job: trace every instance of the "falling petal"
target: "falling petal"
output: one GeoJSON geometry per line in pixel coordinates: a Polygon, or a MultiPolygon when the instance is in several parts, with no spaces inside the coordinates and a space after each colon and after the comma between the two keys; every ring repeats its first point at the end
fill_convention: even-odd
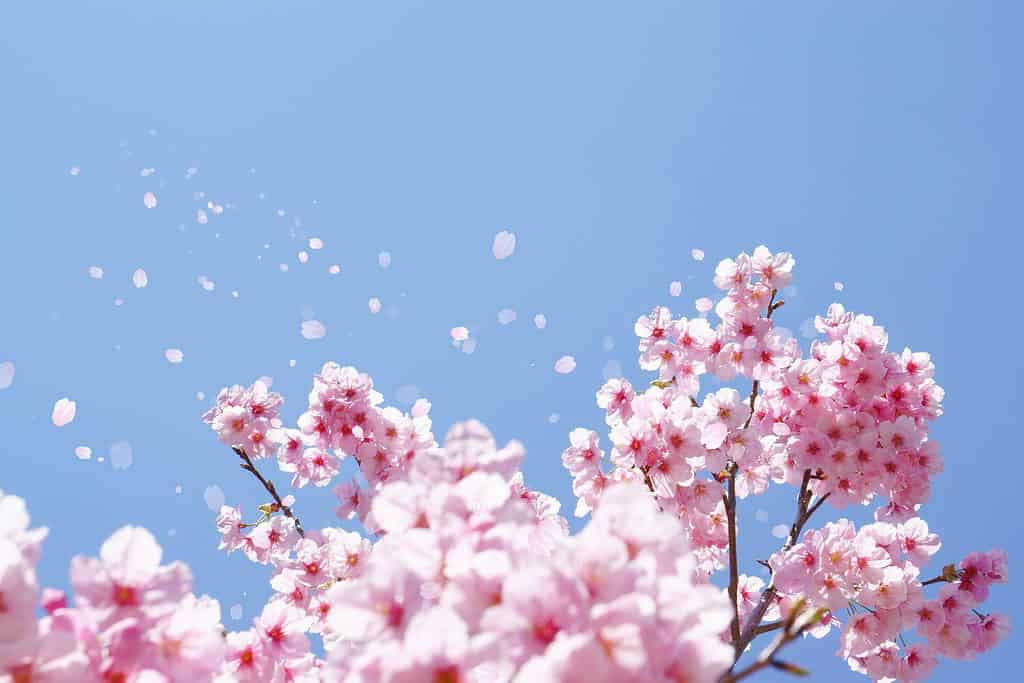
{"type": "Polygon", "coordinates": [[[143,198],[144,205],[147,209],[151,209],[157,207],[157,199],[154,193],[150,191],[146,191],[143,198]]]}
{"type": "Polygon", "coordinates": [[[183,485],[179,484],[175,486],[175,493],[180,495],[183,491],[183,485]]]}
{"type": "Polygon", "coordinates": [[[462,352],[468,355],[471,354],[475,351],[478,342],[474,339],[468,339],[461,343],[461,348],[462,352]]]}
{"type": "Polygon", "coordinates": [[[296,367],[296,360],[294,359],[290,359],[288,365],[289,363],[289,367],[292,368],[296,367]]]}
{"type": "Polygon", "coordinates": [[[469,331],[466,327],[462,326],[457,326],[459,327],[454,327],[450,330],[450,334],[453,340],[458,341],[464,341],[469,338],[469,331]]]}
{"type": "Polygon", "coordinates": [[[504,260],[513,254],[516,246],[516,238],[515,234],[508,231],[500,231],[495,235],[492,247],[492,252],[496,260],[504,260]]]}
{"type": "Polygon", "coordinates": [[[328,268],[328,272],[333,275],[338,275],[341,271],[341,269],[339,265],[335,264],[333,264],[328,268]]]}
{"type": "Polygon", "coordinates": [[[79,166],[72,166],[69,171],[70,175],[74,176],[78,176],[79,175],[81,170],[79,166]]]}
{"type": "Polygon", "coordinates": [[[321,339],[326,335],[327,331],[323,323],[317,320],[308,320],[301,323],[301,334],[305,339],[310,340],[321,339]]]}
{"type": "Polygon", "coordinates": [[[696,248],[691,250],[691,257],[696,261],[703,261],[705,255],[703,250],[699,249],[700,248],[696,248]]]}
{"type": "Polygon", "coordinates": [[[7,389],[12,385],[16,369],[13,362],[8,361],[0,364],[0,390],[7,389]]]}
{"type": "Polygon", "coordinates": [[[557,424],[560,420],[560,414],[556,412],[550,414],[547,421],[551,424],[557,424]]]}
{"type": "Polygon", "coordinates": [[[380,312],[382,306],[381,302],[378,298],[374,297],[368,301],[368,307],[370,312],[375,315],[380,312]]]}
{"type": "Polygon", "coordinates": [[[782,539],[787,537],[790,531],[790,527],[784,524],[780,524],[772,526],[771,533],[775,538],[782,539]]]}
{"type": "Polygon", "coordinates": [[[103,278],[104,274],[103,268],[98,266],[90,266],[88,269],[88,273],[90,278],[99,280],[103,278]]]}
{"type": "Polygon", "coordinates": [[[311,250],[318,250],[322,249],[324,244],[322,239],[315,237],[308,239],[308,245],[311,250]]]}
{"type": "Polygon", "coordinates": [[[197,212],[197,223],[204,225],[208,223],[208,216],[205,210],[199,209],[197,212]]]}
{"type": "Polygon", "coordinates": [[[199,392],[196,392],[196,396],[197,400],[203,401],[206,397],[205,392],[201,391],[197,391],[199,392]]]}
{"type": "Polygon", "coordinates": [[[671,296],[676,297],[680,296],[682,289],[682,283],[679,281],[672,281],[669,288],[669,292],[671,296]]]}
{"type": "Polygon", "coordinates": [[[555,372],[562,374],[567,374],[573,372],[576,367],[576,362],[574,356],[566,355],[558,359],[555,364],[554,367],[555,372]]]}
{"type": "Polygon", "coordinates": [[[87,460],[91,459],[92,455],[92,449],[87,446],[79,446],[74,449],[74,453],[77,458],[81,460],[87,460]]]}
{"type": "Polygon", "coordinates": [[[133,283],[136,288],[145,288],[148,283],[148,277],[146,271],[140,267],[133,273],[132,280],[133,283]]]}
{"type": "Polygon", "coordinates": [[[309,259],[309,253],[304,250],[297,253],[297,257],[299,262],[303,264],[307,263],[309,259]]]}
{"type": "Polygon", "coordinates": [[[834,289],[837,291],[843,291],[844,289],[844,283],[840,281],[836,281],[835,283],[834,281],[834,289]]]}
{"type": "Polygon", "coordinates": [[[391,253],[387,251],[381,251],[378,256],[378,263],[381,269],[387,269],[390,265],[392,260],[391,253]]]}
{"type": "Polygon", "coordinates": [[[230,615],[232,619],[237,621],[241,619],[243,615],[243,607],[239,604],[234,604],[230,609],[230,615]]]}
{"type": "Polygon", "coordinates": [[[503,308],[498,312],[497,317],[499,324],[503,325],[507,325],[516,320],[517,318],[517,314],[515,310],[507,308],[503,308]]]}
{"type": "Polygon", "coordinates": [[[169,363],[175,364],[179,364],[183,361],[184,353],[179,349],[173,348],[169,348],[165,350],[164,355],[166,359],[169,363]]]}
{"type": "Polygon", "coordinates": [[[533,321],[537,329],[541,330],[545,329],[547,322],[546,316],[543,314],[538,314],[534,316],[533,321]]]}
{"type": "Polygon", "coordinates": [[[52,412],[51,418],[54,425],[58,427],[62,427],[70,423],[74,420],[76,413],[76,402],[66,398],[62,398],[55,402],[52,412]]]}
{"type": "Polygon", "coordinates": [[[709,298],[705,297],[700,297],[702,298],[697,299],[695,303],[696,310],[700,313],[706,313],[712,309],[714,305],[713,301],[709,298]]]}
{"type": "Polygon", "coordinates": [[[225,502],[225,495],[221,487],[215,484],[206,488],[203,495],[204,501],[210,510],[219,513],[221,508],[225,502]]]}
{"type": "Polygon", "coordinates": [[[133,452],[131,444],[126,441],[118,441],[111,445],[109,453],[111,463],[113,468],[117,470],[127,469],[133,464],[133,452]]]}

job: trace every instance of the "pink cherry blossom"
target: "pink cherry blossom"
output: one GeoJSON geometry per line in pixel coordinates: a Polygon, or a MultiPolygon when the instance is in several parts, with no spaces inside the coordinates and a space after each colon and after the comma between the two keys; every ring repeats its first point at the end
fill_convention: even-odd
{"type": "Polygon", "coordinates": [[[76,415],[76,410],[77,406],[76,402],[66,398],[62,398],[54,403],[51,419],[54,425],[58,427],[63,427],[72,422],[76,415]]]}

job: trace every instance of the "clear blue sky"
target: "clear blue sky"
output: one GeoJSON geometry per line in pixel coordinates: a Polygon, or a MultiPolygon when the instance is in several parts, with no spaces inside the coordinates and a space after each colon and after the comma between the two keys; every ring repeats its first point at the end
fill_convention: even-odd
{"type": "MultiPolygon", "coordinates": [[[[91,551],[122,523],[141,523],[156,531],[169,557],[187,560],[197,573],[197,589],[252,611],[268,590],[263,570],[239,557],[222,558],[202,491],[214,483],[250,510],[263,499],[197,418],[219,386],[267,375],[287,398],[285,417],[300,413],[313,371],[328,358],[368,370],[388,396],[411,384],[432,400],[438,434],[454,419],[479,417],[502,439],[523,440],[529,482],[569,502],[569,481],[558,460],[570,428],[602,424],[592,399],[607,361],[615,360],[637,381],[632,321],[659,302],[691,312],[693,298],[708,294],[715,261],[763,242],[797,256],[797,283],[778,319],[794,330],[833,300],[876,316],[890,331],[890,345],[931,351],[948,398],[934,432],[948,460],[924,515],[946,541],[939,562],[954,561],[970,550],[1006,546],[1015,569],[1024,546],[1019,524],[1021,334],[1019,302],[1022,8],[1013,2],[809,3],[517,3],[194,2],[7,2],[0,12],[0,359],[17,365],[13,386],[0,392],[0,487],[28,498],[36,522],[52,526],[41,575],[47,584],[64,586],[70,555],[91,551]],[[78,401],[78,418],[63,430],[49,424],[51,403],[65,394],[78,401]],[[501,228],[518,234],[517,253],[501,264],[490,256],[491,238],[501,228]],[[134,463],[122,471],[96,460],[122,439],[133,446],[134,463]],[[472,356],[451,348],[448,329],[468,325],[479,344],[472,356]],[[325,340],[305,341],[298,326],[310,314],[327,324],[325,340]],[[327,243],[304,267],[295,256],[310,235],[327,243]],[[201,226],[194,214],[209,199],[230,208],[201,226]],[[551,365],[564,353],[577,357],[576,373],[556,376],[551,365]],[[149,273],[149,288],[136,291],[129,280],[137,266],[149,273]],[[518,311],[518,321],[500,327],[495,314],[506,306],[518,311]],[[185,351],[181,366],[162,359],[168,346],[185,351]],[[73,457],[78,444],[95,449],[91,462],[73,457]],[[668,297],[671,280],[684,281],[683,297],[668,297]],[[375,318],[366,309],[372,295],[385,305],[375,318]],[[143,208],[146,189],[160,199],[156,210],[143,208]],[[103,281],[86,277],[91,264],[106,269],[103,281]],[[389,270],[376,265],[383,249],[393,254],[389,270]],[[195,283],[201,274],[217,283],[212,293],[195,283]],[[529,322],[537,312],[549,319],[543,332],[529,322]],[[708,253],[703,264],[689,258],[695,246],[708,253]]],[[[792,490],[746,504],[740,554],[750,568],[776,544],[768,529],[791,518],[792,490]]],[[[1020,633],[973,665],[945,664],[935,680],[1011,680],[1020,633]]],[[[857,680],[833,654],[834,641],[802,645],[791,655],[827,680],[857,680]]],[[[298,506],[307,527],[331,522],[332,495],[301,491],[298,506]]],[[[1023,626],[1020,584],[993,591],[994,606],[1023,626]]]]}

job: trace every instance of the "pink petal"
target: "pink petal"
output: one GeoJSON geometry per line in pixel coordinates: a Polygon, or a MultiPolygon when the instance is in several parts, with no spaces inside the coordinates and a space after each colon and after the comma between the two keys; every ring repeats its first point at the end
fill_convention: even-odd
{"type": "Polygon", "coordinates": [[[92,449],[87,446],[79,446],[74,449],[75,456],[79,459],[82,460],[89,460],[92,455],[92,449]]]}
{"type": "Polygon", "coordinates": [[[391,256],[390,252],[384,251],[378,255],[378,263],[381,269],[385,269],[389,267],[391,263],[391,256]]]}
{"type": "Polygon", "coordinates": [[[840,281],[836,281],[835,283],[834,281],[834,289],[837,291],[843,291],[844,287],[844,283],[840,281]]]}
{"type": "Polygon", "coordinates": [[[6,389],[12,385],[16,369],[13,362],[8,361],[0,364],[0,390],[6,389]]]}
{"type": "Polygon", "coordinates": [[[67,398],[63,398],[55,402],[53,409],[51,418],[54,425],[58,427],[62,427],[72,422],[76,414],[76,403],[67,398]]]}
{"type": "Polygon", "coordinates": [[[680,296],[682,289],[682,283],[679,281],[672,281],[670,285],[669,291],[671,296],[676,297],[680,296]]]}
{"type": "Polygon", "coordinates": [[[515,310],[506,308],[499,311],[497,317],[499,324],[504,325],[509,324],[517,319],[517,314],[515,310]]]}
{"type": "Polygon", "coordinates": [[[546,326],[547,322],[546,318],[544,314],[536,314],[533,319],[535,325],[538,329],[543,330],[546,326]]]}
{"type": "Polygon", "coordinates": [[[321,250],[324,244],[322,239],[315,237],[308,239],[308,245],[311,250],[321,250]]]}
{"type": "Polygon", "coordinates": [[[432,404],[425,398],[417,399],[412,408],[410,413],[412,417],[422,417],[428,414],[432,404]]]}
{"type": "Polygon", "coordinates": [[[307,263],[309,259],[309,254],[305,250],[298,252],[297,258],[299,262],[303,264],[307,263]]]}
{"type": "Polygon", "coordinates": [[[555,371],[560,374],[567,374],[573,372],[576,367],[576,362],[573,356],[565,355],[557,360],[554,366],[555,371]]]}
{"type": "Polygon", "coordinates": [[[326,328],[322,322],[315,320],[310,320],[308,321],[304,321],[301,325],[301,335],[308,340],[313,340],[323,338],[327,332],[326,328]]]}
{"type": "Polygon", "coordinates": [[[497,260],[504,260],[513,254],[516,246],[516,238],[515,234],[508,231],[500,231],[495,235],[492,247],[492,253],[497,260]]]}
{"type": "Polygon", "coordinates": [[[136,288],[145,288],[148,283],[148,277],[146,272],[141,267],[133,273],[132,280],[133,283],[136,288]]]}
{"type": "Polygon", "coordinates": [[[145,192],[143,199],[144,206],[149,209],[155,208],[157,205],[157,199],[154,193],[150,191],[145,192]]]}
{"type": "Polygon", "coordinates": [[[179,349],[173,348],[169,348],[165,350],[164,355],[167,361],[173,364],[178,364],[182,362],[184,357],[183,352],[179,349]]]}
{"type": "Polygon", "coordinates": [[[369,300],[368,305],[369,310],[372,314],[376,314],[380,312],[381,308],[381,302],[378,298],[374,297],[369,300]]]}
{"type": "Polygon", "coordinates": [[[93,279],[102,279],[104,274],[103,268],[96,266],[89,266],[88,271],[89,277],[93,279]]]}
{"type": "Polygon", "coordinates": [[[691,250],[691,257],[696,261],[703,261],[705,255],[703,250],[699,249],[700,248],[696,248],[691,250]]]}
{"type": "Polygon", "coordinates": [[[469,338],[469,331],[466,327],[462,326],[454,327],[449,331],[453,340],[458,341],[463,341],[469,338]]]}
{"type": "Polygon", "coordinates": [[[701,313],[705,313],[711,310],[714,305],[712,300],[706,297],[703,297],[696,300],[695,305],[697,311],[701,313]]]}
{"type": "Polygon", "coordinates": [[[328,272],[333,275],[338,275],[341,271],[341,269],[339,265],[335,264],[333,264],[328,268],[328,272]]]}

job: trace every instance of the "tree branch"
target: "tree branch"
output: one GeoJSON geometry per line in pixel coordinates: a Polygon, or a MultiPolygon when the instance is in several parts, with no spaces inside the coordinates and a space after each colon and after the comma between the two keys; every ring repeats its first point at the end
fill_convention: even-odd
{"type": "Polygon", "coordinates": [[[272,497],[276,506],[288,517],[294,520],[296,528],[300,536],[304,537],[304,530],[301,525],[299,518],[293,514],[290,506],[284,504],[273,483],[265,478],[257,469],[248,455],[243,448],[236,446],[232,448],[242,461],[240,465],[242,469],[249,472],[254,475],[272,497]]]}
{"type": "Polygon", "coordinates": [[[736,464],[731,462],[726,466],[729,472],[728,481],[728,493],[723,496],[727,515],[729,544],[729,584],[728,591],[733,613],[733,618],[731,624],[731,633],[736,659],[741,654],[741,650],[736,649],[740,641],[740,625],[738,595],[738,561],[736,515],[736,497],[735,486],[736,464]]]}
{"type": "MultiPolygon", "coordinates": [[[[829,496],[828,492],[811,505],[812,494],[809,487],[812,476],[812,471],[808,469],[804,472],[797,500],[797,513],[785,543],[780,552],[788,551],[796,542],[805,525],[813,514],[829,496]]],[[[773,583],[763,592],[761,598],[750,615],[740,634],[739,641],[734,644],[736,655],[735,664],[744,650],[756,636],[765,613],[774,600],[777,593],[773,583]]]]}

